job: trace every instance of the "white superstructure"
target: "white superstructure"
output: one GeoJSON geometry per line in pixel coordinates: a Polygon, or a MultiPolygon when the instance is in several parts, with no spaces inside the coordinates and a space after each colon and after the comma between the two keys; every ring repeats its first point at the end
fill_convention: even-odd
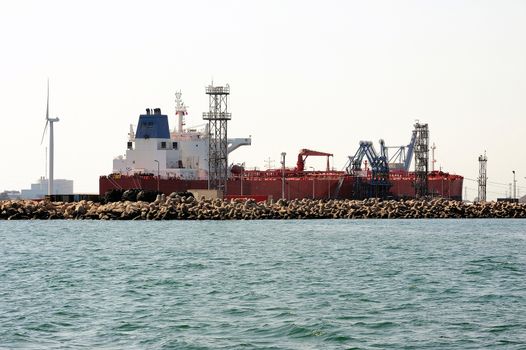
{"type": "MultiPolygon", "coordinates": [[[[113,160],[113,173],[128,175],[147,173],[167,177],[189,180],[206,180],[208,176],[208,152],[209,146],[207,125],[200,128],[184,128],[184,118],[187,114],[187,108],[181,99],[181,94],[179,91],[176,95],[176,110],[177,126],[174,131],[170,132],[167,115],[162,114],[160,109],[146,109],[146,114],[141,115],[135,132],[131,126],[125,155],[119,156],[113,160]]],[[[243,145],[251,145],[251,137],[228,139],[228,154],[243,145]]]]}

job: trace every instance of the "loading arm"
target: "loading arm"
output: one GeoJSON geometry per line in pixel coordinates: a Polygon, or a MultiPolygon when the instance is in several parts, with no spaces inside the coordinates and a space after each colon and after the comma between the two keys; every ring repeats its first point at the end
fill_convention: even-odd
{"type": "Polygon", "coordinates": [[[238,148],[242,146],[249,145],[251,145],[251,139],[250,137],[248,138],[238,138],[228,139],[228,143],[227,152],[229,154],[238,148]]]}
{"type": "Polygon", "coordinates": [[[414,147],[416,140],[416,130],[413,130],[411,139],[410,143],[407,147],[407,152],[404,164],[404,169],[405,171],[409,171],[414,151],[414,147]]]}
{"type": "Polygon", "coordinates": [[[381,154],[379,155],[374,148],[372,142],[368,141],[361,141],[359,148],[353,157],[350,157],[350,163],[348,171],[350,173],[361,170],[361,165],[364,157],[366,157],[368,160],[374,173],[385,173],[389,171],[387,160],[386,152],[386,148],[383,140],[380,140],[381,154]]]}
{"type": "Polygon", "coordinates": [[[350,173],[354,171],[360,171],[364,156],[366,156],[368,152],[369,148],[373,147],[371,142],[369,141],[360,141],[360,146],[354,156],[350,157],[349,160],[350,162],[348,172],[350,173]]]}

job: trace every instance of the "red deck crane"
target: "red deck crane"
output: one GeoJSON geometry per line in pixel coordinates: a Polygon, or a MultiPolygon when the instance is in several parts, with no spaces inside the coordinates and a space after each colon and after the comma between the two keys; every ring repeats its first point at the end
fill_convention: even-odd
{"type": "Polygon", "coordinates": [[[297,163],[296,167],[296,171],[300,171],[298,172],[304,171],[305,166],[305,162],[308,156],[326,156],[327,158],[327,164],[326,171],[330,171],[329,162],[329,157],[333,157],[333,154],[322,152],[306,149],[301,149],[298,155],[297,163]]]}

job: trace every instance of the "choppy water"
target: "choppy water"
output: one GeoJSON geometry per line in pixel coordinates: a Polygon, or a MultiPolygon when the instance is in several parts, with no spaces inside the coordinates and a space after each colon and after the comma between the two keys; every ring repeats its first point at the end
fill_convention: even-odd
{"type": "Polygon", "coordinates": [[[193,222],[92,222],[52,221],[0,222],[0,348],[59,349],[63,348],[246,349],[470,349],[494,348],[526,349],[526,220],[431,220],[409,221],[344,220],[321,221],[193,222]]]}

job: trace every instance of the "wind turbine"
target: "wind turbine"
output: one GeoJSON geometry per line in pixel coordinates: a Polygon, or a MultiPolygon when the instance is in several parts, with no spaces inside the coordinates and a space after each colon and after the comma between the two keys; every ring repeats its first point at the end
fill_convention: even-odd
{"type": "Polygon", "coordinates": [[[49,125],[49,166],[48,189],[48,195],[52,196],[53,192],[53,185],[54,179],[53,175],[54,165],[54,140],[53,123],[59,121],[59,118],[49,118],[49,80],[48,78],[47,85],[47,94],[46,117],[46,122],[43,133],[41,143],[43,142],[48,125],[49,125]]]}

